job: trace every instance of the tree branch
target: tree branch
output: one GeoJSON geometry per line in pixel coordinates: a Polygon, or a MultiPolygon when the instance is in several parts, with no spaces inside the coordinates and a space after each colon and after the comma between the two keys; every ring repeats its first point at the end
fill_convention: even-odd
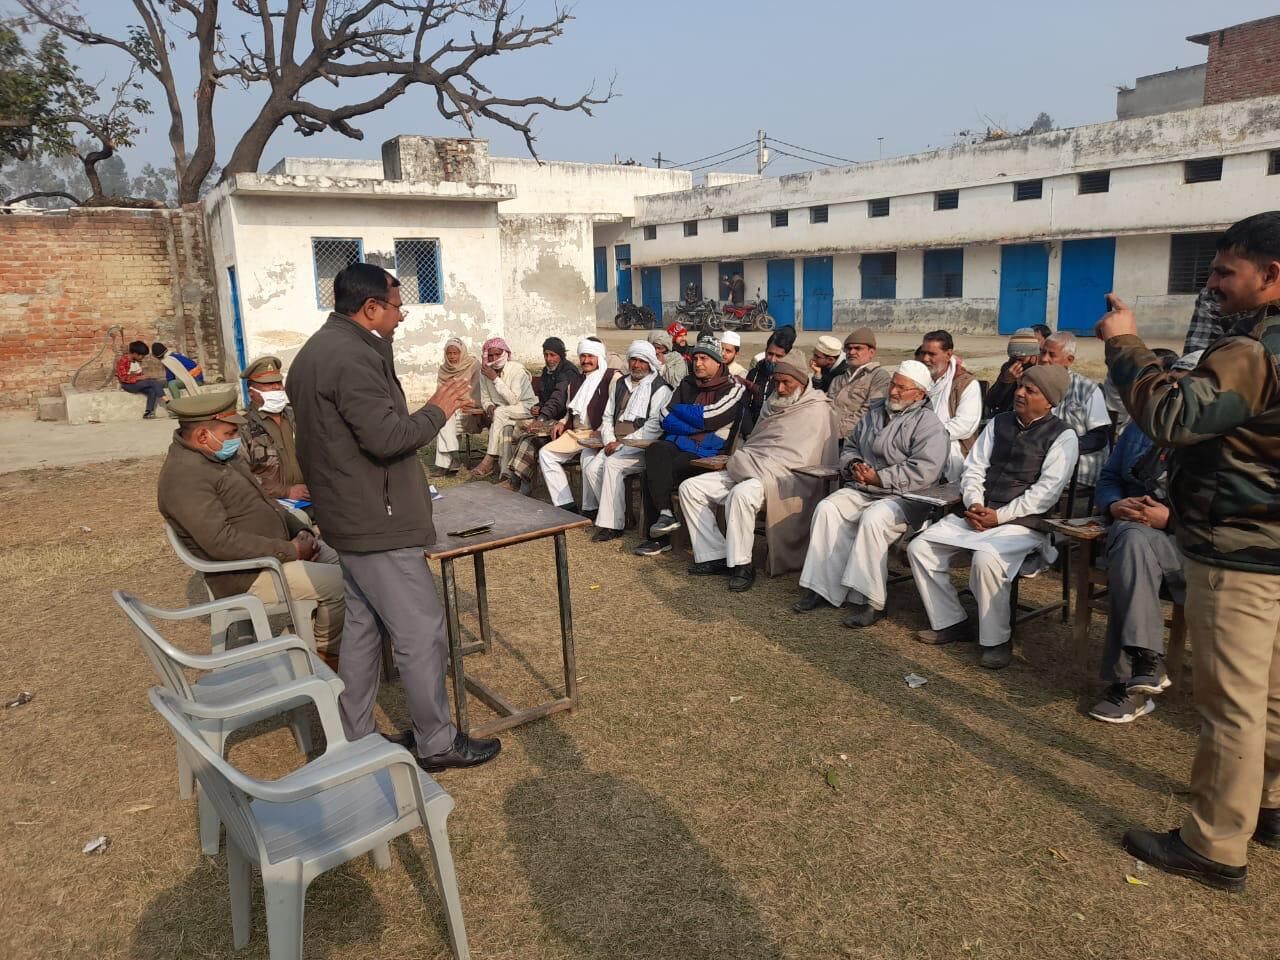
{"type": "Polygon", "coordinates": [[[70,200],[75,205],[82,205],[84,201],[67,192],[61,191],[31,191],[20,195],[9,198],[3,201],[3,206],[10,206],[31,199],[60,197],[70,200]]]}

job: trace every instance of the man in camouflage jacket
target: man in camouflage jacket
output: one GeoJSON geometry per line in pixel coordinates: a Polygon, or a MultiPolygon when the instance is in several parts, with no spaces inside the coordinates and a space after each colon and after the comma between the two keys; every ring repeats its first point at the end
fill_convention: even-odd
{"type": "Polygon", "coordinates": [[[1231,332],[1208,347],[1196,368],[1176,382],[1138,336],[1132,312],[1113,294],[1111,311],[1099,322],[1097,335],[1106,342],[1107,367],[1135,424],[1160,446],[1171,447],[1169,494],[1187,581],[1186,614],[1193,656],[1195,702],[1201,718],[1199,743],[1192,771],[1190,807],[1181,829],[1162,834],[1133,829],[1124,835],[1125,850],[1155,866],[1219,888],[1240,889],[1245,883],[1248,840],[1280,848],[1280,211],[1257,214],[1230,227],[1219,241],[1209,282],[1223,314],[1241,314],[1231,332]]]}

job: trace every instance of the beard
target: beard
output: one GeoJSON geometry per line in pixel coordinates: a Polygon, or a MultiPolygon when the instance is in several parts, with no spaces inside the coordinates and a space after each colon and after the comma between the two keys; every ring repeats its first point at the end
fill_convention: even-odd
{"type": "Polygon", "coordinates": [[[908,401],[887,399],[886,404],[887,408],[891,414],[898,414],[902,412],[911,405],[908,401]]]}
{"type": "Polygon", "coordinates": [[[785,397],[776,392],[768,398],[768,406],[771,411],[775,412],[789,408],[799,401],[802,395],[801,391],[797,390],[790,395],[785,397]]]}

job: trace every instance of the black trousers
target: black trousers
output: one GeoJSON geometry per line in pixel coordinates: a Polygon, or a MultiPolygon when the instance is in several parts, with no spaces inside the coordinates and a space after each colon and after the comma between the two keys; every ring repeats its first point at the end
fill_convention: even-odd
{"type": "Polygon", "coordinates": [[[679,486],[684,480],[704,472],[690,465],[697,456],[681,450],[672,443],[660,440],[647,447],[645,454],[644,495],[645,531],[654,522],[660,510],[670,510],[673,497],[679,486]]]}
{"type": "Polygon", "coordinates": [[[150,415],[154,410],[158,401],[164,396],[165,390],[164,383],[156,379],[146,378],[131,384],[120,383],[121,389],[132,394],[146,394],[146,414],[150,415]]]}

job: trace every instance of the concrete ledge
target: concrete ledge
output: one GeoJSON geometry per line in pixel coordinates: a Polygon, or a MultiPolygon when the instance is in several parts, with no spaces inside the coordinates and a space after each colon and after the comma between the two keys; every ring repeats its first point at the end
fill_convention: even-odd
{"type": "MultiPolygon", "coordinates": [[[[69,424],[103,423],[142,420],[146,407],[145,395],[127,393],[122,390],[92,391],[80,391],[70,384],[64,384],[60,387],[65,405],[66,419],[69,424]]],[[[167,416],[162,407],[157,408],[157,417],[167,416]]]]}
{"type": "Polygon", "coordinates": [[[65,400],[60,397],[45,397],[37,399],[37,419],[41,421],[61,421],[66,419],[67,414],[65,400]]]}

